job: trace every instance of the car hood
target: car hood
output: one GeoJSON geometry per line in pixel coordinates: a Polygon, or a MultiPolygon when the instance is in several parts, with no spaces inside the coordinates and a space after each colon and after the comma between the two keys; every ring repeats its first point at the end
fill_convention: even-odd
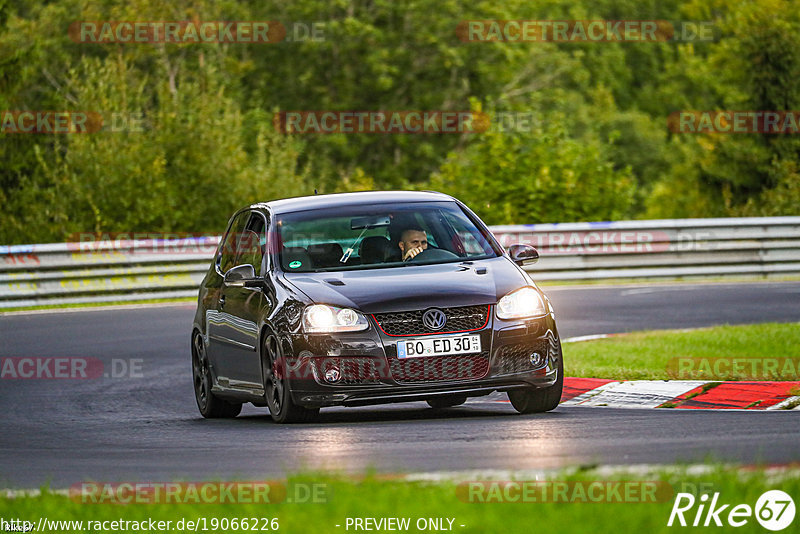
{"type": "Polygon", "coordinates": [[[440,307],[493,304],[510,291],[532,283],[508,258],[499,257],[469,262],[428,265],[411,265],[401,267],[352,271],[284,274],[285,280],[296,287],[315,302],[357,309],[365,313],[391,312],[418,309],[434,306],[440,307]]]}

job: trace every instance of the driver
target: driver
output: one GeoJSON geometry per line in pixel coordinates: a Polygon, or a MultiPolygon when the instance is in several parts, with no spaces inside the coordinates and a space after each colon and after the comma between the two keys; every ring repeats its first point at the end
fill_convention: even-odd
{"type": "Polygon", "coordinates": [[[402,261],[407,261],[413,258],[428,248],[427,234],[423,229],[417,226],[407,227],[402,233],[398,245],[402,254],[402,261]]]}

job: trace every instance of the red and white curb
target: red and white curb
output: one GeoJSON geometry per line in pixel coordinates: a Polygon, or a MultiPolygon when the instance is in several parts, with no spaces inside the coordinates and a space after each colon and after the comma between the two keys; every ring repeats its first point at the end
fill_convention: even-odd
{"type": "MultiPolygon", "coordinates": [[[[776,382],[742,381],[717,382],[711,381],[647,380],[618,381],[607,379],[565,377],[564,386],[561,402],[561,406],[604,406],[622,408],[728,409],[767,410],[800,410],[800,381],[780,381],[776,382]]],[[[589,335],[563,339],[564,344],[622,336],[627,333],[589,335]]]]}
{"type": "Polygon", "coordinates": [[[621,408],[726,409],[769,410],[800,410],[800,396],[796,395],[800,388],[800,381],[762,382],[738,382],[637,380],[627,381],[617,381],[605,379],[565,377],[561,406],[603,406],[621,408]]]}

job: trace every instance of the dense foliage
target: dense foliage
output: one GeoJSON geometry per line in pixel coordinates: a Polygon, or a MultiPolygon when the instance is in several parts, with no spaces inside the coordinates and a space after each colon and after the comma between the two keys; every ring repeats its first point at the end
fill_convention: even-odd
{"type": "Polygon", "coordinates": [[[0,1],[0,110],[93,110],[140,126],[87,134],[0,134],[0,243],[59,241],[83,231],[218,231],[233,209],[251,202],[307,193],[390,188],[443,190],[462,198],[490,223],[522,223],[632,218],[799,214],[800,207],[800,136],[765,134],[682,134],[669,131],[666,117],[678,110],[800,110],[800,7],[796,0],[631,0],[503,2],[452,0],[228,0],[216,1],[110,0],[0,1]],[[489,114],[526,113],[536,118],[525,131],[448,134],[374,134],[288,135],[275,131],[272,118],[278,110],[479,110],[489,114]],[[573,19],[711,21],[715,39],[705,42],[554,43],[462,42],[456,32],[460,20],[573,19]],[[279,20],[292,31],[295,23],[323,23],[323,39],[272,43],[79,43],[70,38],[67,30],[74,21],[124,21],[237,20],[279,20]]]}

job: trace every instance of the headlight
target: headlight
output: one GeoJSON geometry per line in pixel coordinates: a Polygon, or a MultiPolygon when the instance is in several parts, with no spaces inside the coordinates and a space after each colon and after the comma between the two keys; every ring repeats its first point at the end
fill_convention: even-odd
{"type": "Polygon", "coordinates": [[[369,326],[365,317],[354,310],[347,308],[341,308],[320,304],[308,306],[305,310],[303,316],[303,321],[304,331],[314,333],[356,331],[366,330],[369,326]]]}
{"type": "Polygon", "coordinates": [[[510,319],[539,316],[546,315],[547,313],[542,297],[537,290],[531,287],[523,287],[523,288],[513,291],[501,298],[497,305],[497,316],[501,319],[510,319]]]}

